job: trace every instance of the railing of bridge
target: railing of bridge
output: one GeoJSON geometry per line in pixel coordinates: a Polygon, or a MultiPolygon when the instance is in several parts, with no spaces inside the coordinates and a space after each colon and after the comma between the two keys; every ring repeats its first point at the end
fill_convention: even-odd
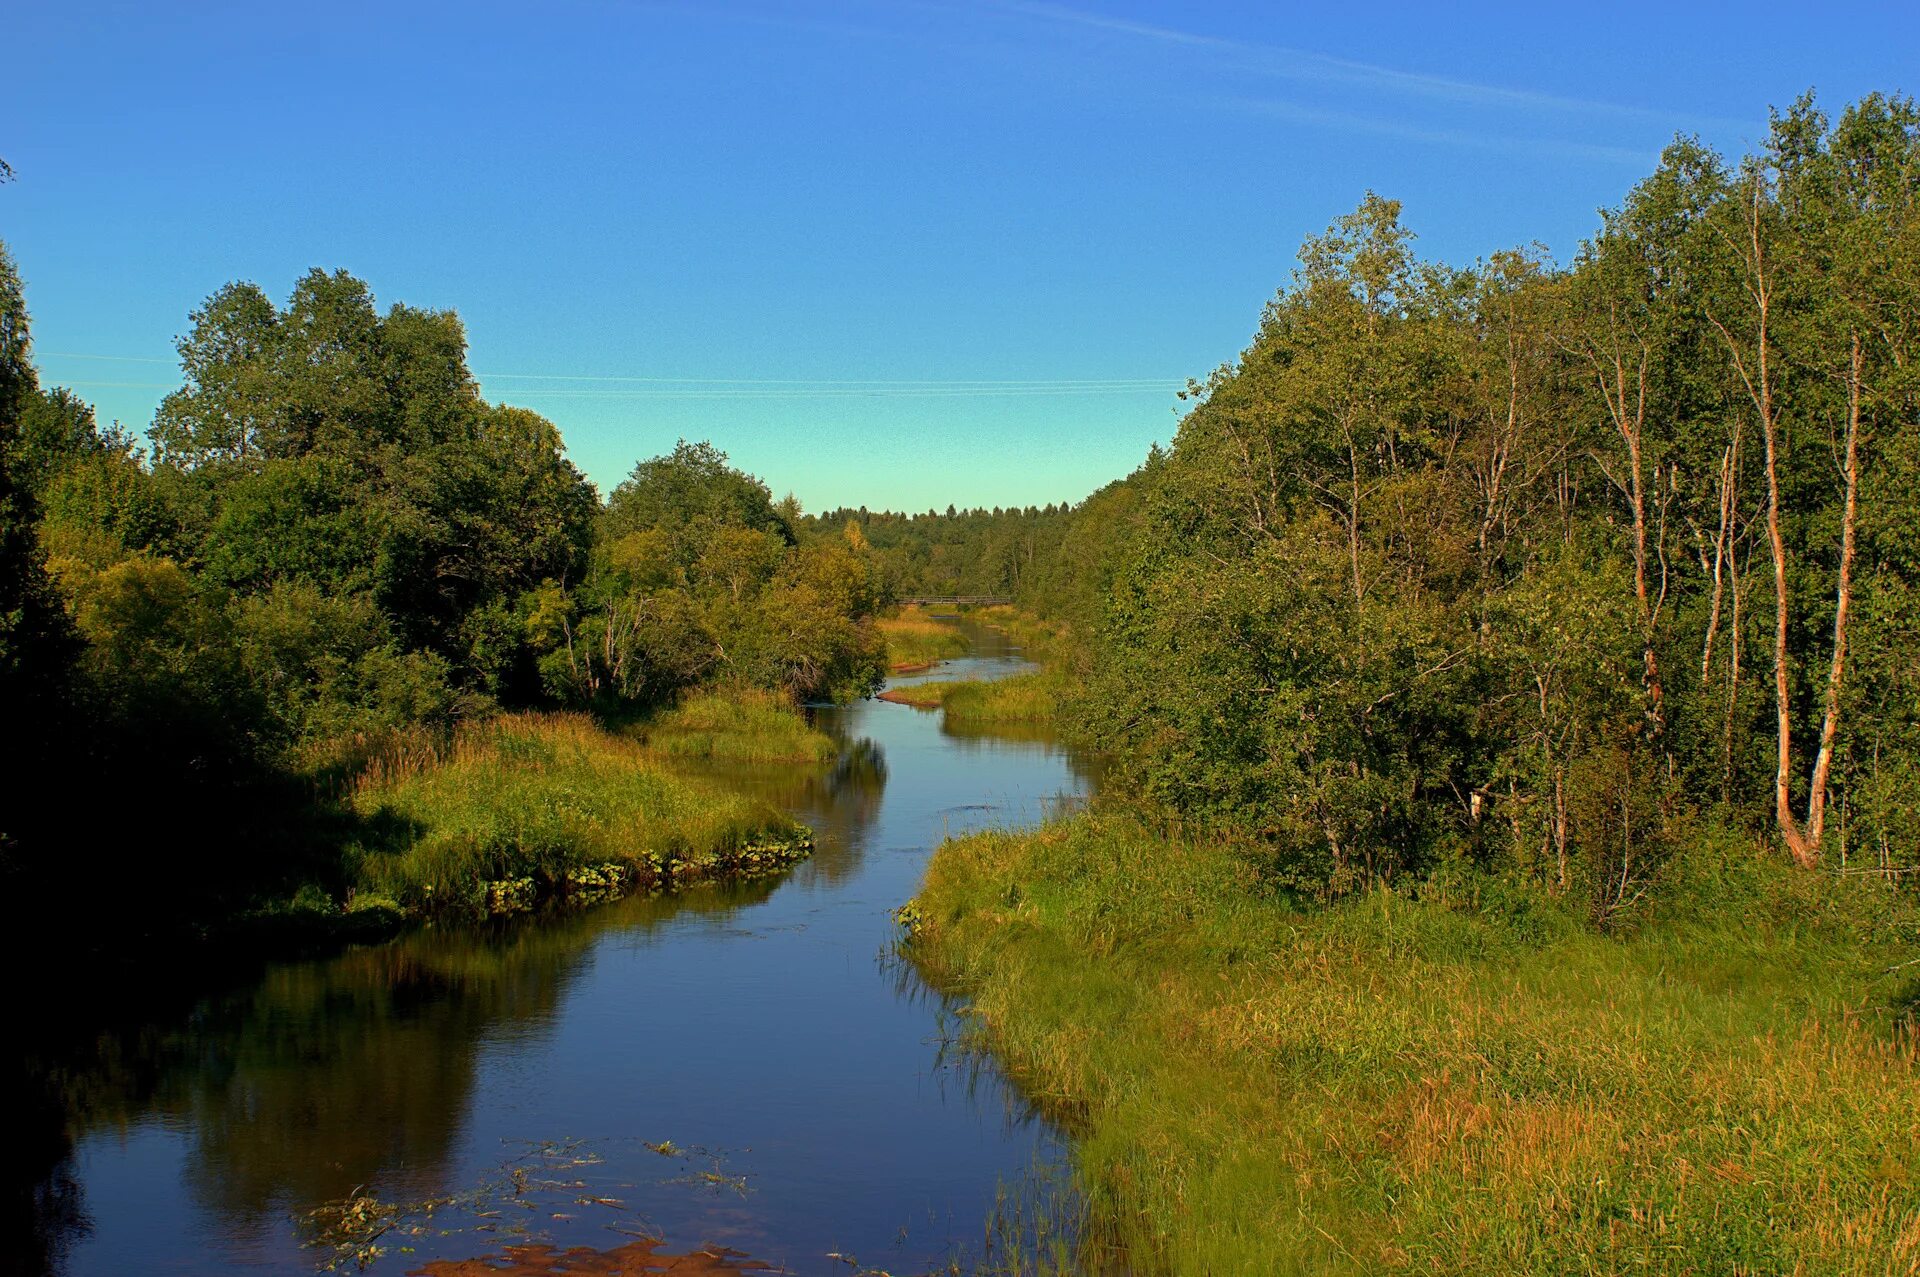
{"type": "Polygon", "coordinates": [[[903,597],[900,601],[904,604],[924,606],[932,605],[983,606],[1012,605],[1013,599],[1007,596],[977,595],[924,595],[903,597]]]}

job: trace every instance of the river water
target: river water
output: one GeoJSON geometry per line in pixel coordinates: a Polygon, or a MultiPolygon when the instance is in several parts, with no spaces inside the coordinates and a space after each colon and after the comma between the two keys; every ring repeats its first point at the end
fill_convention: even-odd
{"type": "MultiPolygon", "coordinates": [[[[912,895],[942,836],[985,826],[1030,826],[1089,793],[1091,769],[1051,740],[952,735],[937,713],[876,701],[816,711],[845,751],[828,772],[771,771],[735,777],[815,827],[816,855],[782,879],[703,888],[482,928],[432,929],[321,960],[273,965],[167,1019],[101,1037],[88,1068],[62,1080],[70,1152],[6,1222],[13,1262],[74,1274],[308,1271],[327,1261],[398,1275],[435,1258],[471,1258],[529,1240],[604,1250],[652,1234],[671,1252],[723,1246],[796,1273],[923,1272],[978,1252],[999,1196],[1060,1157],[1059,1137],[988,1066],[944,1052],[950,1013],[888,949],[895,932],[889,912],[912,895]],[[374,1222],[326,1231],[330,1209],[357,1196],[374,1222]]],[[[974,656],[944,665],[933,677],[999,677],[1027,667],[1002,635],[982,629],[974,656]]]]}

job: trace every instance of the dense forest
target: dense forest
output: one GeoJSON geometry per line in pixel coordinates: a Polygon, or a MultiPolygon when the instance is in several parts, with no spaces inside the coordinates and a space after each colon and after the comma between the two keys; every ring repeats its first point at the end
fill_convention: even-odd
{"type": "MultiPolygon", "coordinates": [[[[1337,889],[1461,859],[1507,863],[1586,896],[1601,922],[1637,899],[1690,823],[1707,816],[1771,830],[1796,861],[1910,859],[1919,791],[1915,612],[1920,436],[1915,427],[1915,120],[1910,102],[1870,97],[1830,124],[1809,99],[1776,118],[1765,150],[1734,165],[1682,140],[1564,269],[1521,249],[1463,268],[1420,260],[1395,202],[1374,195],[1308,245],[1244,354],[1188,389],[1192,406],[1169,450],[1075,508],[803,514],[704,444],[644,462],[602,503],[543,418],[479,398],[454,314],[376,305],[359,280],[314,270],[281,306],[251,283],[225,286],[194,312],[178,347],[186,383],[162,403],[144,450],[66,390],[37,385],[17,272],[0,266],[6,574],[4,667],[16,775],[48,764],[141,778],[170,803],[325,767],[371,733],[537,704],[648,708],[716,679],[778,689],[796,699],[861,695],[877,688],[884,654],[868,619],[897,595],[1002,593],[1077,624],[1086,668],[1076,727],[1119,758],[1138,798],[1169,814],[1257,837],[1304,882],[1337,889]]],[[[13,812],[9,859],[17,867],[36,816],[13,812]]]]}
{"type": "Polygon", "coordinates": [[[1914,317],[1920,314],[1920,119],[1910,101],[1867,98],[1830,124],[1809,100],[1776,117],[1765,151],[1732,165],[1693,142],[1677,142],[1564,269],[1521,249],[1463,268],[1421,260],[1395,201],[1373,195],[1310,242],[1242,355],[1188,389],[1192,406],[1169,449],[1071,514],[980,519],[964,540],[991,560],[975,578],[1079,623],[1090,662],[1078,727],[1118,756],[1137,795],[1168,815],[1258,839],[1304,884],[1338,890],[1462,860],[1513,867],[1586,897],[1601,923],[1633,905],[1690,826],[1710,817],[1769,832],[1796,862],[1912,863],[1920,798],[1916,584],[1920,584],[1920,397],[1914,317]],[[998,566],[1040,545],[1018,574],[998,566]]]}
{"type": "Polygon", "coordinates": [[[178,347],[186,383],[162,402],[144,449],[67,390],[38,385],[19,272],[0,254],[0,499],[5,506],[0,682],[11,793],[1,833],[9,878],[39,888],[71,871],[54,850],[80,841],[101,874],[93,892],[151,904],[185,889],[246,892],[309,877],[342,834],[323,820],[327,777],[348,772],[394,732],[478,721],[503,708],[576,707],[613,719],[670,704],[686,690],[720,684],[770,690],[790,700],[857,696],[879,685],[885,648],[870,619],[885,599],[876,556],[849,538],[799,538],[795,509],[704,443],[641,462],[605,501],[568,461],[555,426],[528,410],[485,403],[468,369],[458,316],[394,305],[381,314],[364,284],[342,272],[311,271],[280,306],[252,283],[225,286],[194,311],[178,347]],[[53,795],[79,775],[138,790],[139,800],[84,809],[53,795]]]}

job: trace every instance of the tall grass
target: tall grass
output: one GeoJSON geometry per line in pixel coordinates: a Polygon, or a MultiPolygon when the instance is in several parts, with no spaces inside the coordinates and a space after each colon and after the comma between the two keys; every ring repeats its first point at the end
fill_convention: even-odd
{"type": "Polygon", "coordinates": [[[879,619],[877,625],[887,644],[889,665],[896,672],[906,672],[928,668],[943,660],[965,655],[972,645],[966,635],[952,625],[932,619],[920,606],[906,606],[895,615],[879,619]]]}
{"type": "Polygon", "coordinates": [[[366,767],[349,801],[370,827],[384,832],[356,852],[357,889],[391,898],[410,911],[506,909],[521,906],[547,894],[580,891],[595,894],[716,874],[752,873],[778,868],[805,853],[807,831],[768,806],[700,780],[678,776],[641,744],[609,734],[583,714],[524,714],[463,727],[448,740],[420,732],[397,740],[366,767]]]}
{"type": "Polygon", "coordinates": [[[1064,622],[1043,618],[1015,606],[1002,604],[975,609],[970,612],[971,618],[1001,630],[1022,647],[1027,657],[1037,662],[1050,664],[1062,661],[1069,653],[1072,637],[1070,629],[1064,622]]]}
{"type": "Polygon", "coordinates": [[[629,730],[652,751],[667,758],[701,761],[748,763],[816,763],[830,761],[837,751],[832,738],[812,728],[791,701],[777,692],[743,687],[701,691],[688,696],[677,706],[629,730]]]}
{"type": "Polygon", "coordinates": [[[975,680],[934,681],[890,689],[882,698],[922,708],[943,708],[948,722],[959,726],[1051,722],[1058,713],[1060,693],[1059,679],[1050,672],[1042,671],[989,681],[975,680]]]}
{"type": "Polygon", "coordinates": [[[907,950],[936,982],[970,996],[977,1037],[1079,1135],[1077,1156],[1092,1205],[1137,1269],[1179,1273],[1911,1273],[1920,1259],[1920,1059],[1884,972],[1912,948],[1914,913],[1877,883],[1793,873],[1730,844],[1704,844],[1676,863],[1665,906],[1631,939],[1597,937],[1533,891],[1464,876],[1417,899],[1384,891],[1312,911],[1293,907],[1270,887],[1259,863],[1225,846],[1167,840],[1115,815],[1095,814],[1026,835],[989,832],[946,844],[932,863],[907,950]]]}

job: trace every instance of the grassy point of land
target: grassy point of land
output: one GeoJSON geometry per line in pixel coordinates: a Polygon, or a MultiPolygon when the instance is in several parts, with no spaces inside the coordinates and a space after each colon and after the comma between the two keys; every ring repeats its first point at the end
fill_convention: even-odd
{"type": "Polygon", "coordinates": [[[704,691],[688,696],[678,705],[626,730],[651,751],[666,758],[704,762],[765,763],[818,763],[832,760],[838,748],[830,737],[810,726],[791,701],[778,693],[752,688],[733,688],[704,691]]]}
{"type": "Polygon", "coordinates": [[[1064,622],[1043,618],[1015,606],[1000,604],[973,610],[970,614],[973,619],[1002,631],[1022,647],[1029,659],[1042,663],[1054,663],[1066,654],[1069,642],[1069,628],[1064,622]]]}
{"type": "Polygon", "coordinates": [[[911,605],[902,608],[896,615],[879,619],[877,624],[887,644],[889,666],[894,673],[912,673],[924,671],[945,660],[965,655],[971,646],[967,636],[952,625],[932,618],[920,607],[911,605]]]}
{"type": "Polygon", "coordinates": [[[1052,721],[1058,713],[1060,690],[1058,678],[1049,671],[1039,671],[1003,679],[934,681],[890,689],[881,694],[881,699],[925,709],[944,709],[948,721],[959,725],[1009,723],[1039,723],[1052,721]]]}
{"type": "Polygon", "coordinates": [[[1794,874],[1730,838],[1699,844],[1672,865],[1671,906],[1626,939],[1595,934],[1561,902],[1500,880],[1442,876],[1413,895],[1382,890],[1310,910],[1288,903],[1258,860],[1224,845],[1172,841],[1104,812],[1028,834],[982,833],[943,846],[912,909],[908,951],[935,982],[969,995],[978,1039],[1075,1131],[1085,1186],[1135,1268],[1176,1273],[1911,1273],[1920,1247],[1920,1080],[1909,1019],[1914,997],[1884,973],[1912,944],[1913,908],[1877,881],[1794,874]]]}
{"type": "Polygon", "coordinates": [[[420,732],[371,763],[349,800],[379,836],[359,850],[355,872],[358,893],[390,902],[404,912],[510,912],[552,895],[596,897],[718,876],[741,876],[779,870],[808,854],[809,831],[772,808],[703,780],[674,774],[660,756],[637,742],[610,734],[580,714],[521,714],[461,728],[447,743],[420,732]]]}

